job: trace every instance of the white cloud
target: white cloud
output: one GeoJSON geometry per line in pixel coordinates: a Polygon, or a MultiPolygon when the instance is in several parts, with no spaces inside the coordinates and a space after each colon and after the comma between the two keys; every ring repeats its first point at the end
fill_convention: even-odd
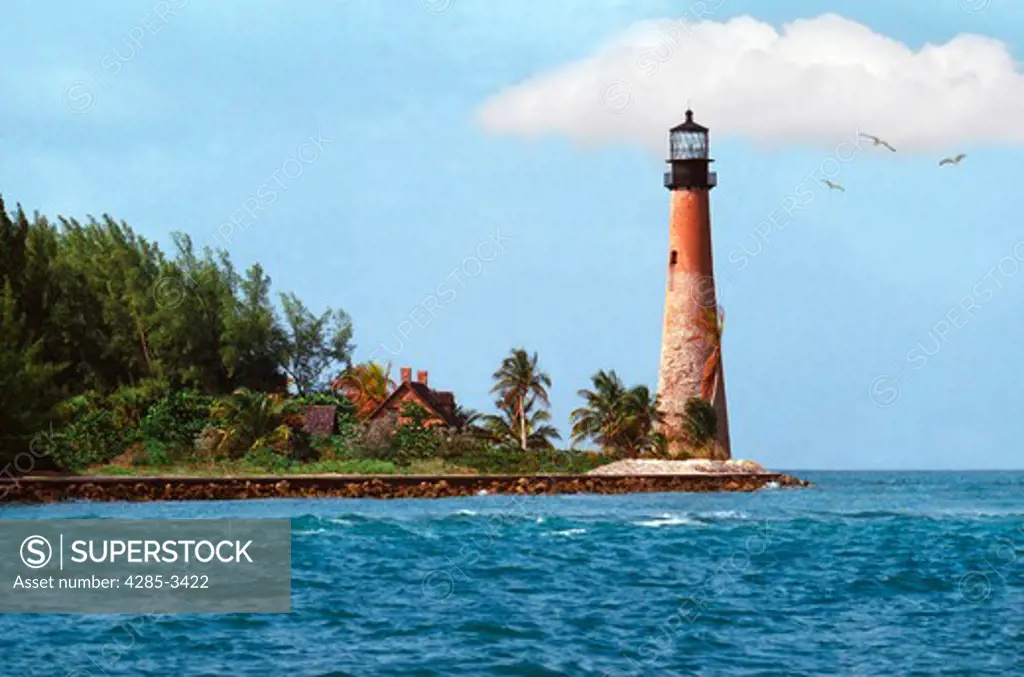
{"type": "Polygon", "coordinates": [[[667,129],[680,121],[689,102],[698,121],[711,128],[712,137],[737,136],[762,144],[807,143],[831,147],[858,129],[880,136],[904,151],[956,150],[969,144],[1024,143],[1024,76],[1004,43],[983,36],[962,34],[941,45],[927,44],[917,50],[834,13],[785,24],[781,31],[746,15],[725,22],[668,20],[640,23],[591,56],[506,89],[487,100],[479,112],[480,123],[490,132],[533,135],[557,132],[584,143],[624,142],[642,145],[657,153],[666,152],[667,129]]]}

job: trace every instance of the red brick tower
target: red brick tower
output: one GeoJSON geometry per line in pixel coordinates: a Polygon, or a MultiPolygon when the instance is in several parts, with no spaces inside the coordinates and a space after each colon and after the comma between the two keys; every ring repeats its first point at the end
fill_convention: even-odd
{"type": "MultiPolygon", "coordinates": [[[[713,342],[707,330],[709,320],[718,321],[718,313],[713,268],[709,205],[709,192],[717,183],[717,175],[709,170],[708,129],[694,122],[692,110],[686,110],[686,121],[670,130],[670,156],[663,183],[670,191],[670,227],[668,269],[659,377],[659,391],[665,419],[664,432],[670,437],[670,449],[675,453],[681,446],[675,441],[683,424],[684,407],[688,397],[701,397],[701,383],[713,342]]],[[[723,369],[719,366],[711,396],[718,418],[718,457],[731,458],[723,369]]]]}

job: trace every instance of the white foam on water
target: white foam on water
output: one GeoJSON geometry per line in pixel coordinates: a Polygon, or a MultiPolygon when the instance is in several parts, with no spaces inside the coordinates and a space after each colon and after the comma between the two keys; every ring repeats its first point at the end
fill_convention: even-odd
{"type": "Polygon", "coordinates": [[[665,513],[654,519],[632,523],[636,525],[649,528],[658,528],[670,526],[691,525],[699,525],[703,523],[688,516],[665,513]]]}
{"type": "Polygon", "coordinates": [[[587,533],[587,530],[583,528],[572,528],[569,529],[551,532],[550,536],[551,535],[557,536],[572,537],[585,534],[587,533]]]}
{"type": "Polygon", "coordinates": [[[750,517],[744,512],[731,510],[727,510],[725,511],[718,511],[707,513],[706,516],[712,519],[736,519],[745,520],[750,517]]]}

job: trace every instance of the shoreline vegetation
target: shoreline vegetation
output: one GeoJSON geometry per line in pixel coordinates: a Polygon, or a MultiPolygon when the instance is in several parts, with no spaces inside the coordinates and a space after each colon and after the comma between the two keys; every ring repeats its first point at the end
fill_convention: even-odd
{"type": "MultiPolygon", "coordinates": [[[[549,393],[553,380],[534,352],[513,348],[491,374],[494,413],[480,413],[459,405],[453,393],[429,389],[425,371],[413,382],[406,367],[397,383],[390,363],[352,361],[354,325],[343,309],[310,310],[292,293],[271,300],[270,279],[258,264],[239,274],[224,251],[196,253],[188,236],[176,232],[174,257],[107,215],[84,223],[62,217],[54,224],[38,214],[30,219],[20,206],[9,216],[0,198],[0,483],[6,501],[45,474],[139,478],[142,487],[153,477],[246,477],[327,475],[465,477],[476,475],[533,478],[566,474],[584,477],[593,486],[647,486],[638,479],[591,480],[584,473],[624,459],[726,459],[716,443],[715,408],[697,396],[688,401],[678,437],[669,441],[658,395],[645,385],[627,386],[613,370],[597,370],[570,416],[571,440],[566,450],[550,415],[549,393]]],[[[543,491],[576,490],[559,480],[543,491]]]]}

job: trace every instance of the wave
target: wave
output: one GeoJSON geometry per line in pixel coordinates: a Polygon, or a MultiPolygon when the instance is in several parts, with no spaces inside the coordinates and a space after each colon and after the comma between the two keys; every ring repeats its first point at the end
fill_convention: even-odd
{"type": "Polygon", "coordinates": [[[587,530],[583,528],[571,528],[568,529],[550,532],[549,535],[571,537],[586,534],[587,530]]]}
{"type": "Polygon", "coordinates": [[[309,530],[293,531],[291,535],[298,536],[308,536],[326,533],[327,529],[320,528],[318,529],[309,530]]]}
{"type": "Polygon", "coordinates": [[[762,521],[778,524],[793,523],[893,522],[918,520],[933,522],[951,521],[968,522],[1001,521],[1024,518],[1024,511],[1008,506],[1004,509],[996,507],[931,507],[927,509],[888,506],[870,509],[822,510],[779,510],[753,513],[735,508],[720,510],[685,510],[598,515],[556,511],[542,515],[510,511],[466,508],[441,512],[430,510],[403,515],[346,513],[335,515],[317,515],[307,514],[291,519],[295,536],[308,536],[327,533],[362,532],[368,529],[389,532],[404,532],[416,537],[434,540],[441,537],[450,530],[479,529],[499,532],[540,527],[549,532],[579,528],[596,529],[619,526],[649,528],[698,527],[713,528],[762,521]]]}
{"type": "Polygon", "coordinates": [[[724,520],[736,519],[741,520],[745,520],[749,519],[749,515],[741,511],[729,510],[723,511],[716,511],[708,513],[700,513],[699,517],[706,517],[711,519],[724,520]]]}
{"type": "Polygon", "coordinates": [[[665,513],[654,519],[646,520],[637,522],[633,522],[634,525],[649,528],[659,528],[669,526],[692,525],[703,525],[704,523],[689,516],[683,515],[665,513]]]}

